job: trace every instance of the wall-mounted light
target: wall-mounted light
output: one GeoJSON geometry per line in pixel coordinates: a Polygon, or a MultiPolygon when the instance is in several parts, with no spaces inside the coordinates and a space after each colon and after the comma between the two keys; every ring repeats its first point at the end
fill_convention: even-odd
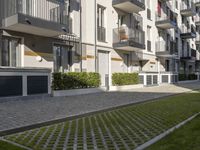
{"type": "Polygon", "coordinates": [[[42,62],[43,60],[44,59],[40,56],[37,56],[36,59],[38,62],[42,62]]]}
{"type": "Polygon", "coordinates": [[[27,18],[25,18],[26,24],[27,22],[30,26],[31,24],[31,23],[29,19],[27,18]]]}
{"type": "Polygon", "coordinates": [[[68,32],[67,31],[65,27],[62,27],[62,29],[64,32],[68,32]]]}

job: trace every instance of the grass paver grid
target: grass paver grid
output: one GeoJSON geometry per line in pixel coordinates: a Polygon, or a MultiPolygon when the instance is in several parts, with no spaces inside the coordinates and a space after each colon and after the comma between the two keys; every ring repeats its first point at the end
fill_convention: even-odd
{"type": "Polygon", "coordinates": [[[74,149],[86,149],[90,150],[95,149],[106,149],[110,150],[115,149],[129,149],[131,150],[140,145],[144,143],[168,129],[172,127],[196,113],[200,111],[200,92],[195,93],[188,93],[167,98],[165,98],[161,101],[157,101],[135,105],[130,106],[102,113],[91,115],[87,117],[79,118],[69,121],[23,132],[12,135],[6,136],[4,137],[6,140],[14,142],[31,148],[37,150],[58,150],[65,149],[63,150],[74,149]]]}

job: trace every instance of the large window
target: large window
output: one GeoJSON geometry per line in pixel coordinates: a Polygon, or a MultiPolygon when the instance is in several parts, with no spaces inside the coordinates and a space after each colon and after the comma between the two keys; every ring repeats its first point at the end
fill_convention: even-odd
{"type": "Polygon", "coordinates": [[[147,26],[147,50],[150,51],[151,51],[151,26],[147,26]]]}
{"type": "Polygon", "coordinates": [[[106,36],[105,21],[105,7],[104,7],[100,5],[98,5],[97,8],[97,33],[98,31],[97,35],[98,37],[97,36],[98,41],[100,41],[105,42],[106,40],[106,36]]]}
{"type": "Polygon", "coordinates": [[[18,39],[7,37],[3,37],[0,41],[1,45],[0,43],[0,66],[15,67],[19,66],[20,65],[19,61],[20,63],[20,53],[19,44],[20,40],[18,39]]]}
{"type": "Polygon", "coordinates": [[[72,64],[72,56],[71,47],[70,47],[66,45],[60,45],[56,44],[56,46],[55,44],[53,48],[54,52],[54,71],[57,72],[65,72],[69,71],[69,68],[72,64]]]}

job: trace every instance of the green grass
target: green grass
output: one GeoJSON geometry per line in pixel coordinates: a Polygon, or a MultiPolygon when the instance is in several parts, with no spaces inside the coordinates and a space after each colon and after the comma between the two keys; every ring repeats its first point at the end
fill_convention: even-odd
{"type": "Polygon", "coordinates": [[[95,149],[94,144],[95,142],[98,149],[107,149],[112,150],[117,148],[122,149],[126,149],[128,148],[133,149],[165,131],[170,128],[185,120],[196,113],[200,111],[200,92],[195,92],[172,96],[174,97],[163,98],[158,101],[143,103],[109,111],[103,113],[99,113],[85,117],[80,118],[65,122],[28,131],[11,135],[3,137],[8,140],[31,148],[35,150],[46,150],[56,148],[54,149],[60,150],[64,148],[71,149],[75,146],[79,149],[83,149],[85,146],[88,149],[95,149]]]}
{"type": "Polygon", "coordinates": [[[0,141],[0,150],[26,150],[22,148],[21,148],[6,142],[2,141],[0,141]]]}
{"type": "Polygon", "coordinates": [[[198,116],[198,117],[182,127],[178,129],[174,132],[170,134],[163,139],[158,142],[155,144],[146,149],[147,150],[200,150],[200,116],[198,116]]]}

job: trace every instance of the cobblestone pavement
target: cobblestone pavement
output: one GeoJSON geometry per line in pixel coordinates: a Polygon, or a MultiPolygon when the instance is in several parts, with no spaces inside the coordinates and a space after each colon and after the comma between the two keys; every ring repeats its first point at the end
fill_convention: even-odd
{"type": "Polygon", "coordinates": [[[114,107],[124,105],[140,102],[179,93],[191,91],[191,89],[200,89],[200,82],[196,82],[192,83],[175,85],[165,85],[157,87],[150,87],[132,90],[120,92],[115,92],[101,93],[85,95],[69,97],[48,97],[27,99],[15,100],[10,100],[8,99],[4,100],[0,99],[0,132],[3,131],[17,128],[54,120],[82,114],[97,111],[114,107]]]}
{"type": "Polygon", "coordinates": [[[100,113],[96,113],[91,115],[79,118],[74,119],[60,123],[54,124],[49,126],[45,126],[31,130],[3,137],[3,140],[16,144],[27,147],[27,149],[42,150],[132,150],[160,134],[190,117],[200,111],[200,92],[196,92],[186,93],[187,94],[171,97],[165,98],[161,101],[156,101],[149,103],[143,103],[136,105],[132,105],[125,107],[100,113]]]}

